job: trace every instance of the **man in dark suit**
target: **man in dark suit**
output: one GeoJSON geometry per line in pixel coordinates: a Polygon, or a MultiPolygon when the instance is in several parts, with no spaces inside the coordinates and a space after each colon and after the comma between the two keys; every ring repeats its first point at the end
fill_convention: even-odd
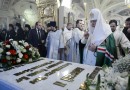
{"type": "Polygon", "coordinates": [[[38,49],[41,56],[42,57],[46,57],[46,51],[47,53],[45,45],[46,40],[46,36],[45,32],[42,28],[42,26],[41,22],[36,22],[35,27],[35,29],[30,30],[28,37],[28,42],[38,49]]]}

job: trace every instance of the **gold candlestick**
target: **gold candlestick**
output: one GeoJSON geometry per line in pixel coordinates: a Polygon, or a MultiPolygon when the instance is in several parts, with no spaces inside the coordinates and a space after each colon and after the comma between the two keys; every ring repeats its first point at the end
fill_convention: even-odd
{"type": "MultiPolygon", "coordinates": [[[[84,4],[85,12],[85,28],[88,28],[87,27],[87,4],[85,0],[84,0],[84,4]]],[[[86,30],[87,30],[88,29],[86,29],[86,30]]]]}

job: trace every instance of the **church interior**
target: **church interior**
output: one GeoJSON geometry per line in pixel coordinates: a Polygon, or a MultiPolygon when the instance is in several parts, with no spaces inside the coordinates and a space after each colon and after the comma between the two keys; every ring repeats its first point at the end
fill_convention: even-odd
{"type": "MultiPolygon", "coordinates": [[[[23,24],[28,23],[32,26],[34,25],[36,21],[41,20],[43,25],[44,25],[51,20],[56,20],[54,21],[60,22],[59,20],[60,16],[64,17],[65,20],[61,20],[63,24],[62,25],[67,23],[68,21],[68,13],[72,13],[74,17],[73,18],[74,20],[72,21],[76,21],[78,19],[82,19],[87,20],[88,18],[89,11],[93,8],[97,8],[100,9],[106,21],[109,22],[109,20],[113,19],[117,19],[120,27],[123,27],[126,18],[129,17],[129,5],[125,4],[125,0],[107,0],[109,1],[101,0],[67,0],[69,1],[61,0],[0,0],[0,28],[8,28],[7,24],[12,23],[19,22],[23,24]],[[64,8],[63,13],[61,12],[58,13],[58,9],[62,7],[63,6],[64,8]],[[62,13],[64,15],[58,15],[62,13]]],[[[57,24],[58,26],[60,25],[58,24],[57,24]]],[[[62,27],[61,25],[60,27],[62,27]]]]}
{"type": "Polygon", "coordinates": [[[130,0],[0,0],[0,90],[130,90],[130,0]]]}

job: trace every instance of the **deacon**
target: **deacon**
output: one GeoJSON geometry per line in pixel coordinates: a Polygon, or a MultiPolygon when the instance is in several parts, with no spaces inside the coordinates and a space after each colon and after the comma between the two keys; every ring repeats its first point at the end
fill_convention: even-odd
{"type": "Polygon", "coordinates": [[[90,12],[90,19],[88,25],[89,32],[86,32],[84,36],[85,38],[84,37],[81,41],[84,45],[86,42],[86,45],[84,49],[84,52],[83,63],[89,65],[96,66],[94,65],[99,66],[103,66],[104,64],[108,66],[111,66],[112,62],[114,62],[115,59],[117,59],[117,54],[115,40],[110,27],[105,21],[100,11],[98,10],[100,9],[92,9],[90,12]]]}
{"type": "Polygon", "coordinates": [[[122,31],[117,29],[117,21],[115,20],[111,20],[109,23],[114,36],[116,44],[117,54],[118,58],[123,57],[121,56],[125,56],[126,53],[129,53],[130,49],[130,42],[122,31]]]}
{"type": "Polygon", "coordinates": [[[83,30],[82,23],[83,25],[83,21],[81,20],[77,20],[76,23],[76,27],[73,31],[72,34],[72,38],[71,43],[70,50],[69,54],[70,52],[69,57],[69,59],[68,60],[76,63],[80,63],[80,52],[79,48],[80,50],[79,46],[79,42],[80,42],[84,35],[84,31],[81,30],[83,30]]]}
{"type": "Polygon", "coordinates": [[[60,55],[59,57],[60,54],[59,49],[64,47],[60,45],[64,45],[60,43],[63,42],[61,40],[62,34],[62,30],[57,30],[56,27],[56,22],[55,21],[51,21],[50,24],[51,30],[48,34],[46,41],[47,53],[47,58],[53,59],[57,59],[55,60],[59,59],[60,55]]]}
{"type": "Polygon", "coordinates": [[[63,38],[61,38],[61,40],[63,44],[64,47],[60,49],[63,50],[61,52],[61,56],[62,58],[60,59],[64,60],[69,61],[69,55],[67,55],[71,53],[69,53],[70,51],[70,47],[69,49],[70,45],[72,36],[72,23],[67,23],[67,26],[63,29],[63,33],[62,31],[63,38]]]}

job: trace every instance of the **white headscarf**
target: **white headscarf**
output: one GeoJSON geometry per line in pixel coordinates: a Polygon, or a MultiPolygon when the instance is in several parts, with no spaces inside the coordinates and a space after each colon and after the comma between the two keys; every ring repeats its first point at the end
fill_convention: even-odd
{"type": "Polygon", "coordinates": [[[88,25],[89,33],[91,37],[92,35],[91,39],[91,43],[95,44],[96,45],[100,45],[112,32],[110,27],[106,22],[103,17],[99,9],[92,9],[90,12],[90,19],[88,25]],[[90,20],[91,21],[92,20],[97,20],[95,28],[91,26],[90,20]]]}

